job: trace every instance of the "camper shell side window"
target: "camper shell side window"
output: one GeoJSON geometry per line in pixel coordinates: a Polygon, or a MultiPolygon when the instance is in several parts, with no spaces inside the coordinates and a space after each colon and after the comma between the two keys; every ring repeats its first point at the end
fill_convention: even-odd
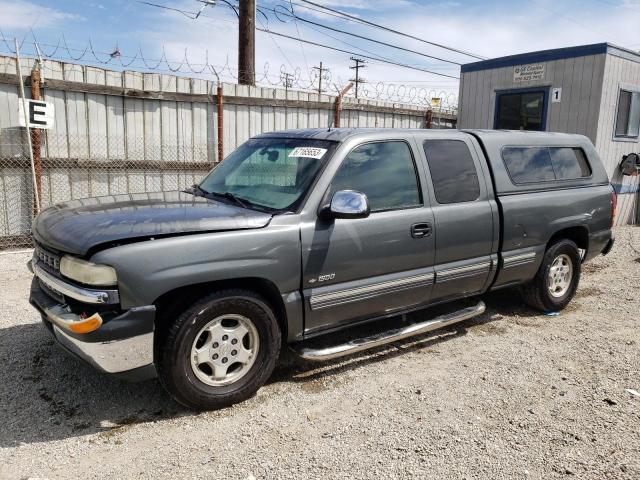
{"type": "Polygon", "coordinates": [[[568,146],[506,146],[502,148],[501,154],[509,176],[514,184],[540,183],[582,179],[591,177],[592,171],[585,152],[580,147],[568,146]]]}

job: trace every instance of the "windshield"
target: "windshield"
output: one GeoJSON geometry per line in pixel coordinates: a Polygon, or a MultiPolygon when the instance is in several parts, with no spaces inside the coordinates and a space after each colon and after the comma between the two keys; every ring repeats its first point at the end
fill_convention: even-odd
{"type": "Polygon", "coordinates": [[[336,144],[330,141],[292,138],[261,138],[249,140],[233,152],[208,174],[199,185],[203,194],[224,197],[248,208],[256,207],[273,211],[295,211],[299,206],[320,169],[333,152],[336,144]]]}

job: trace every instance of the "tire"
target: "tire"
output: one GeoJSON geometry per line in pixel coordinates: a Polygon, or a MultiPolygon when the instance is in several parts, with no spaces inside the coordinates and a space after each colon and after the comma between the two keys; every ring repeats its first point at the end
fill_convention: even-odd
{"type": "Polygon", "coordinates": [[[208,410],[221,408],[249,399],[268,380],[275,366],[280,351],[281,333],[274,313],[265,300],[251,291],[235,289],[220,291],[207,295],[188,308],[159,333],[156,348],[156,367],[161,384],[174,399],[188,408],[199,410],[208,410]],[[217,374],[225,370],[227,366],[225,377],[217,374]],[[241,357],[244,362],[236,362],[241,357]]]}
{"type": "Polygon", "coordinates": [[[579,283],[581,272],[581,260],[579,251],[575,243],[570,240],[564,239],[550,245],[546,252],[540,267],[535,277],[521,288],[523,299],[529,306],[544,312],[556,312],[565,308],[573,298],[579,283]],[[549,279],[555,275],[556,282],[554,286],[554,293],[550,291],[549,279]],[[564,284],[566,278],[570,279],[568,285],[564,284]],[[556,269],[552,270],[555,261],[556,269]],[[563,270],[558,270],[559,266],[563,270]]]}

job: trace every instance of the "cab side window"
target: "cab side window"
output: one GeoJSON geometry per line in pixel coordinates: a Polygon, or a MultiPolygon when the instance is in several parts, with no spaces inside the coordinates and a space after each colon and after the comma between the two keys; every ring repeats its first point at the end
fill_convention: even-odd
{"type": "Polygon", "coordinates": [[[357,147],[347,155],[336,173],[331,185],[331,195],[340,190],[353,190],[361,192],[367,195],[370,206],[372,212],[408,208],[418,206],[422,204],[421,196],[413,158],[409,145],[403,141],[387,141],[364,144],[357,147]]]}
{"type": "Polygon", "coordinates": [[[475,201],[480,197],[480,187],[475,165],[467,144],[459,140],[425,140],[423,146],[429,167],[435,195],[437,202],[441,204],[448,204],[475,201]]]}

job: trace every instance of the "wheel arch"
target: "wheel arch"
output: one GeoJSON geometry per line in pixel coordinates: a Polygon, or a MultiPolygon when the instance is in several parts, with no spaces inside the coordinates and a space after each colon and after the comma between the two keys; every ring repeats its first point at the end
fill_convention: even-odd
{"type": "Polygon", "coordinates": [[[215,291],[230,289],[239,289],[252,291],[264,298],[273,310],[281,330],[282,338],[286,339],[289,332],[287,314],[281,293],[278,288],[272,281],[257,277],[236,278],[205,282],[182,286],[171,290],[164,293],[153,302],[157,309],[156,322],[156,328],[161,330],[167,319],[179,313],[202,297],[215,291]]]}
{"type": "Polygon", "coordinates": [[[579,225],[561,229],[555,232],[549,239],[546,245],[546,250],[553,244],[560,240],[565,239],[573,241],[579,249],[585,250],[585,257],[589,246],[589,229],[583,225],[579,225]]]}

